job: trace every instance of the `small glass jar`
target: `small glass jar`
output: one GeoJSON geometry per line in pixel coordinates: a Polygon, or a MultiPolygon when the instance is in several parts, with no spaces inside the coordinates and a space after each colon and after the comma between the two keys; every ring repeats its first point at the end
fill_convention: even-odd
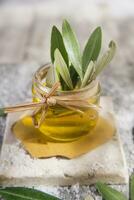
{"type": "MultiPolygon", "coordinates": [[[[99,104],[100,96],[100,86],[97,80],[93,81],[87,86],[83,88],[69,91],[64,91],[58,90],[55,95],[72,97],[75,99],[88,100],[89,104],[89,108],[85,107],[81,108],[82,112],[82,113],[76,112],[78,111],[68,109],[57,104],[54,106],[50,106],[47,111],[46,116],[44,120],[41,124],[39,128],[40,132],[44,135],[49,139],[56,142],[56,141],[61,142],[69,142],[78,139],[83,136],[87,134],[90,134],[92,130],[96,125],[99,116],[98,111],[96,108],[99,104]],[[95,106],[90,106],[90,105],[94,105],[95,106]]],[[[49,92],[51,88],[46,87],[46,75],[48,70],[51,64],[47,64],[37,70],[34,76],[33,81],[32,90],[33,98],[33,102],[41,101],[39,98],[35,97],[36,95],[35,87],[39,90],[41,95],[49,92]]],[[[37,114],[36,119],[39,120],[40,114],[37,114]]]]}

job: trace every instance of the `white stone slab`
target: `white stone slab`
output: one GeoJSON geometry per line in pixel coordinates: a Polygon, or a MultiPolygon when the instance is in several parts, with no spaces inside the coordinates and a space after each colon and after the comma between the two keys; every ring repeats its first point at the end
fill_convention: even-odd
{"type": "MultiPolygon", "coordinates": [[[[107,183],[119,184],[123,184],[128,182],[128,175],[125,158],[122,146],[120,140],[120,138],[117,132],[115,137],[110,141],[86,154],[74,159],[69,160],[55,157],[46,159],[34,159],[30,157],[21,146],[20,142],[16,140],[10,129],[11,125],[23,114],[21,113],[15,113],[13,114],[9,114],[7,118],[7,122],[2,149],[0,160],[0,183],[3,185],[9,185],[27,186],[50,185],[71,185],[77,183],[77,182],[82,185],[87,185],[92,184],[99,180],[103,181],[107,183]]],[[[101,101],[102,108],[106,110],[111,108],[112,113],[112,102],[109,98],[103,97],[101,101]]]]}

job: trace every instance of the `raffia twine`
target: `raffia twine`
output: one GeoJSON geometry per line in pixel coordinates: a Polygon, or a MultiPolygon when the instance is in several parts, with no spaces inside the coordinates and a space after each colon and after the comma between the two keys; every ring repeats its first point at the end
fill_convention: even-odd
{"type": "Polygon", "coordinates": [[[57,84],[56,82],[48,93],[40,94],[40,92],[37,87],[33,88],[35,89],[36,98],[37,98],[41,101],[37,102],[34,102],[26,103],[14,106],[7,107],[4,109],[5,113],[9,113],[23,111],[30,110],[34,110],[32,114],[32,117],[34,125],[37,128],[39,128],[41,124],[45,119],[47,112],[48,108],[52,106],[59,105],[63,107],[68,109],[73,110],[79,113],[83,113],[83,108],[93,108],[98,111],[99,110],[99,106],[96,105],[91,103],[90,104],[88,100],[85,99],[84,101],[82,98],[76,98],[76,96],[73,100],[73,94],[71,97],[67,95],[62,96],[58,95],[60,96],[55,95],[57,90],[60,85],[60,84],[58,81],[57,84]],[[38,120],[35,120],[35,116],[40,113],[39,117],[40,116],[38,120]]]}

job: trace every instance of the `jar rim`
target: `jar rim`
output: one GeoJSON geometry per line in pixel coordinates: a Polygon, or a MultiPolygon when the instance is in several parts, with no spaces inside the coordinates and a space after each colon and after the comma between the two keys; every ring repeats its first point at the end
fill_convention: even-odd
{"type": "MultiPolygon", "coordinates": [[[[45,77],[45,74],[46,76],[48,70],[51,65],[51,63],[48,63],[43,65],[35,72],[33,79],[33,83],[35,82],[41,86],[41,87],[45,88],[45,90],[49,92],[51,89],[51,87],[45,86],[41,84],[45,82],[42,82],[45,77]]],[[[99,81],[95,79],[96,80],[94,80],[89,84],[82,88],[80,88],[72,90],[62,91],[63,90],[58,90],[56,91],[60,94],[67,95],[73,93],[78,93],[83,91],[92,89],[93,88],[97,85],[99,86],[99,91],[96,93],[100,93],[100,86],[99,81]]]]}

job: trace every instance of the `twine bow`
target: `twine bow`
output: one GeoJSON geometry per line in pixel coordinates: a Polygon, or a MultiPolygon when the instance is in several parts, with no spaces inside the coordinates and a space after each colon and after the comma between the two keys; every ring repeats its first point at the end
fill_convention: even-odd
{"type": "Polygon", "coordinates": [[[35,86],[35,98],[39,99],[39,101],[38,102],[34,102],[8,107],[4,108],[4,113],[8,113],[21,111],[30,110],[34,109],[32,116],[33,122],[35,127],[38,128],[45,119],[47,112],[48,108],[52,106],[59,105],[68,109],[73,110],[82,114],[83,114],[83,108],[93,108],[96,110],[98,110],[98,106],[95,105],[88,102],[88,100],[84,100],[76,98],[69,97],[66,95],[60,96],[56,96],[55,94],[60,84],[58,81],[57,84],[56,82],[48,94],[47,93],[41,94],[39,90],[35,86]],[[37,114],[40,114],[38,121],[36,118],[37,114]]]}

